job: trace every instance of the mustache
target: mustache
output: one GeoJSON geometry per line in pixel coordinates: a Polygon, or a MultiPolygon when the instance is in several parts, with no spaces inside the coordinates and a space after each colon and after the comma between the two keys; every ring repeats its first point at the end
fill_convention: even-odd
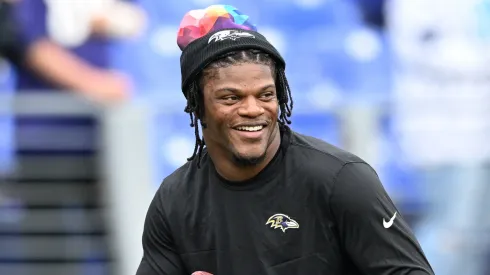
{"type": "Polygon", "coordinates": [[[231,124],[231,128],[246,127],[264,126],[265,127],[271,124],[273,120],[269,119],[260,119],[256,120],[242,121],[231,124]]]}

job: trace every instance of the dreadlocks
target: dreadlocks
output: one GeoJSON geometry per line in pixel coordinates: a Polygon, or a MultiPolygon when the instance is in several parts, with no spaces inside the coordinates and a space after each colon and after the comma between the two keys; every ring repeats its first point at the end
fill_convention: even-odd
{"type": "MultiPolygon", "coordinates": [[[[205,144],[203,139],[200,135],[198,122],[204,113],[204,106],[203,95],[201,91],[202,83],[204,77],[216,69],[246,63],[251,63],[265,65],[269,66],[273,74],[275,74],[277,94],[280,110],[279,123],[283,125],[292,123],[289,119],[292,113],[293,106],[293,102],[289,85],[285,73],[284,68],[277,68],[273,59],[267,54],[258,50],[250,49],[252,50],[246,50],[227,53],[208,65],[201,74],[196,77],[187,88],[187,105],[184,112],[189,113],[191,122],[190,126],[194,127],[196,140],[193,155],[187,161],[193,160],[197,156],[199,161],[205,144]]],[[[206,125],[201,121],[201,127],[205,129],[206,125]]]]}

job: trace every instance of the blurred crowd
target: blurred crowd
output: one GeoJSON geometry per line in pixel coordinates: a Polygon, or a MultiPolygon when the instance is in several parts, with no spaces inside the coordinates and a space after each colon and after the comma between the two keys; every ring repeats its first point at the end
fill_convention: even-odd
{"type": "MultiPolygon", "coordinates": [[[[437,275],[490,275],[490,50],[490,0],[274,0],[252,1],[185,0],[177,1],[135,0],[0,0],[0,94],[70,93],[105,107],[145,100],[163,108],[153,121],[155,164],[159,180],[182,163],[194,144],[192,129],[181,126],[188,125],[180,92],[179,50],[176,44],[176,36],[181,17],[188,11],[216,3],[233,5],[246,12],[286,58],[287,72],[298,113],[293,116],[293,128],[349,149],[352,140],[361,140],[359,154],[373,163],[387,189],[408,217],[437,275]],[[344,117],[359,122],[347,134],[342,128],[344,120],[337,118],[338,110],[348,113],[344,117]],[[366,108],[378,118],[373,124],[363,123],[366,108]]],[[[7,167],[7,162],[15,162],[14,146],[16,137],[12,128],[12,114],[0,114],[0,167],[7,167]]],[[[0,184],[0,205],[2,188],[0,184]]]]}
{"type": "Polygon", "coordinates": [[[137,6],[125,1],[39,1],[3,0],[2,8],[4,25],[5,38],[11,40],[6,42],[5,56],[10,58],[16,66],[16,81],[15,90],[20,91],[39,91],[70,90],[79,93],[88,98],[103,102],[108,102],[121,100],[127,97],[130,90],[130,80],[118,72],[111,70],[109,61],[108,48],[112,40],[119,39],[127,39],[141,33],[145,23],[144,12],[137,6]]]}

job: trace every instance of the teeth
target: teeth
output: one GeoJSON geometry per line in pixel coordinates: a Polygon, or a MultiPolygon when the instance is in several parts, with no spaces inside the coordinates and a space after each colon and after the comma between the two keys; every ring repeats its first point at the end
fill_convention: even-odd
{"type": "Polygon", "coordinates": [[[263,129],[265,127],[261,125],[259,126],[245,126],[237,127],[238,130],[243,131],[248,131],[252,132],[255,131],[259,131],[263,129]]]}

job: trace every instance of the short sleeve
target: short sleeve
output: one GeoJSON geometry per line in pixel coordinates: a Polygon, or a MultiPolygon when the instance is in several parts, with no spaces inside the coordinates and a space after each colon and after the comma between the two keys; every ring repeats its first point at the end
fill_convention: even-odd
{"type": "Polygon", "coordinates": [[[400,274],[409,275],[425,275],[434,274],[418,242],[405,220],[388,195],[374,170],[365,163],[347,163],[338,174],[330,198],[331,211],[337,225],[341,243],[346,253],[352,261],[363,274],[394,275],[400,274]]]}
{"type": "Polygon", "coordinates": [[[145,221],[143,237],[143,248],[144,254],[136,275],[187,275],[173,240],[173,238],[166,219],[163,207],[161,201],[161,191],[158,191],[151,203],[145,221]]]}

